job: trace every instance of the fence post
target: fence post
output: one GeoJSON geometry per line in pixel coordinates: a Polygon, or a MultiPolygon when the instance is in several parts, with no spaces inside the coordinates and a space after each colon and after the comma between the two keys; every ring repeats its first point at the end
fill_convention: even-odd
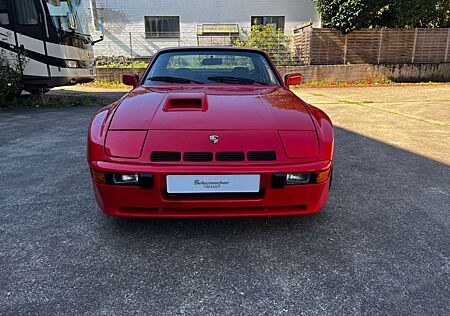
{"type": "Polygon", "coordinates": [[[130,48],[130,56],[132,60],[133,57],[133,53],[132,40],[132,36],[131,32],[129,32],[129,36],[130,48]]]}
{"type": "Polygon", "coordinates": [[[310,31],[309,31],[308,48],[308,63],[306,64],[311,65],[312,63],[312,59],[311,55],[312,49],[312,41],[314,28],[311,27],[310,31]]]}
{"type": "Polygon", "coordinates": [[[411,63],[414,64],[415,58],[416,48],[417,42],[418,32],[418,28],[415,29],[415,34],[413,47],[412,58],[411,63]]]}
{"type": "Polygon", "coordinates": [[[346,33],[345,38],[344,53],[344,66],[347,62],[347,57],[348,41],[348,36],[346,33]]]}
{"type": "Polygon", "coordinates": [[[381,58],[382,44],[383,38],[383,34],[384,28],[381,28],[380,35],[379,45],[378,56],[377,63],[380,64],[381,58]]]}
{"type": "Polygon", "coordinates": [[[447,43],[446,47],[445,60],[444,62],[447,63],[448,61],[449,52],[450,46],[450,27],[448,30],[447,43]]]}

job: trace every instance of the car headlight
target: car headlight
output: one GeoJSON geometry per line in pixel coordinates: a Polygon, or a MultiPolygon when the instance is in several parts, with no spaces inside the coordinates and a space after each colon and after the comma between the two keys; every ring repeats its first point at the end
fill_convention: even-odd
{"type": "Polygon", "coordinates": [[[139,175],[137,174],[114,174],[113,177],[114,183],[119,184],[137,184],[139,181],[139,175]]]}
{"type": "Polygon", "coordinates": [[[78,61],[74,60],[66,60],[66,66],[69,68],[78,68],[78,61]]]}
{"type": "Polygon", "coordinates": [[[149,189],[154,188],[154,175],[145,173],[119,173],[103,172],[92,169],[91,171],[92,175],[94,181],[100,184],[114,185],[127,186],[139,186],[144,189],[149,189]]]}
{"type": "Polygon", "coordinates": [[[313,157],[319,154],[319,143],[317,137],[316,131],[279,131],[279,133],[287,158],[292,159],[308,157],[313,157]]]}
{"type": "Polygon", "coordinates": [[[146,139],[147,131],[120,131],[110,130],[107,135],[105,145],[106,156],[132,159],[136,159],[140,157],[143,149],[144,143],[146,139]]]}
{"type": "Polygon", "coordinates": [[[273,174],[272,179],[272,188],[283,188],[286,186],[299,185],[312,184],[316,184],[325,183],[329,178],[331,173],[331,169],[316,172],[300,173],[279,173],[273,174]]]}
{"type": "Polygon", "coordinates": [[[286,182],[285,180],[286,185],[293,185],[306,184],[310,181],[311,177],[311,173],[297,173],[293,174],[286,174],[286,182]]]}

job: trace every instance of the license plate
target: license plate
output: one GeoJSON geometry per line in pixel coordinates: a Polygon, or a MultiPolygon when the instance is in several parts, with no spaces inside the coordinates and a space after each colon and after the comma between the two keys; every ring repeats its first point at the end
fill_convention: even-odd
{"type": "Polygon", "coordinates": [[[167,187],[167,192],[175,194],[190,193],[257,193],[260,189],[260,175],[169,175],[166,177],[167,187]]]}

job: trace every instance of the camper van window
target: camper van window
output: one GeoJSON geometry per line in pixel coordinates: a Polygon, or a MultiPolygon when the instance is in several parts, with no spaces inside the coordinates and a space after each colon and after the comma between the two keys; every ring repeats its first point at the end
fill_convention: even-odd
{"type": "Polygon", "coordinates": [[[0,25],[8,25],[9,23],[9,16],[8,12],[7,1],[5,0],[0,0],[0,25]]]}
{"type": "Polygon", "coordinates": [[[17,14],[17,23],[20,25],[35,25],[39,24],[39,18],[38,13],[36,9],[34,0],[24,0],[20,1],[14,1],[15,5],[17,14]]]}

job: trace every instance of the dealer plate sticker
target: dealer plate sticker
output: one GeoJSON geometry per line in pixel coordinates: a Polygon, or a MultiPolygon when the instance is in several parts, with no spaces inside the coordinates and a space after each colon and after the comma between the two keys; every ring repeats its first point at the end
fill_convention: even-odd
{"type": "Polygon", "coordinates": [[[175,194],[192,193],[256,193],[260,191],[260,175],[256,175],[252,174],[253,175],[169,175],[166,177],[167,183],[167,192],[175,194]]]}

